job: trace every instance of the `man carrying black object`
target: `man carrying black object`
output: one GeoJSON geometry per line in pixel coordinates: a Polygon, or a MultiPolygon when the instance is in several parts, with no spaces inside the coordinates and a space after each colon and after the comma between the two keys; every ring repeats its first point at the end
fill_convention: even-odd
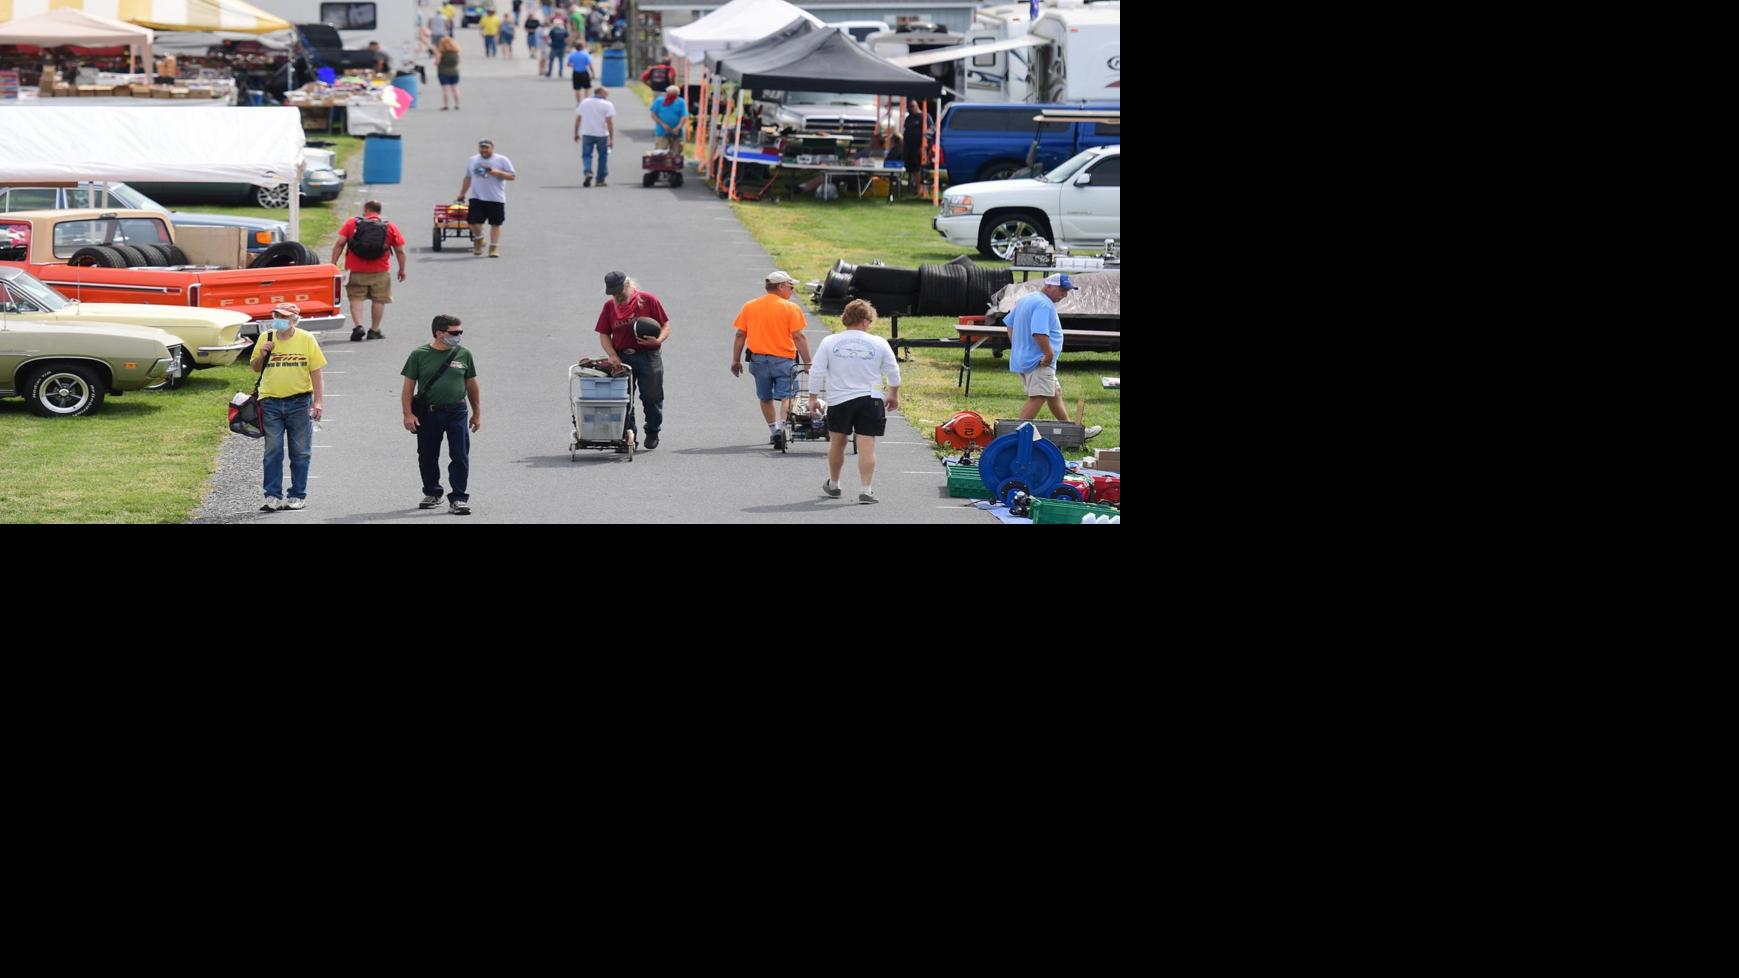
{"type": "Polygon", "coordinates": [[[401,393],[404,427],[417,435],[418,453],[424,496],[418,508],[429,509],[438,505],[442,497],[439,464],[441,442],[445,437],[449,450],[450,514],[470,515],[468,484],[470,434],[481,429],[481,396],[471,352],[462,348],[461,322],[456,316],[436,315],[432,323],[433,343],[412,351],[401,373],[405,378],[401,393]],[[427,407],[413,406],[413,395],[421,393],[415,400],[426,400],[427,407]],[[470,406],[468,426],[466,400],[470,406]]]}
{"type": "Polygon", "coordinates": [[[657,448],[662,425],[663,375],[661,348],[671,334],[667,314],[658,299],[650,293],[639,291],[632,280],[622,272],[614,271],[605,276],[606,291],[612,298],[604,304],[595,328],[602,348],[612,365],[624,365],[633,371],[644,412],[644,425],[640,448],[648,451],[657,448]],[[637,323],[647,319],[658,327],[654,335],[648,336],[636,331],[637,323]]]}

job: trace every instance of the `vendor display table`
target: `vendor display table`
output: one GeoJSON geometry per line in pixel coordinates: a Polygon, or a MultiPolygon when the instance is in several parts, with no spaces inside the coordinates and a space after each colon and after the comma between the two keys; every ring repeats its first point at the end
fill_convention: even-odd
{"type": "MultiPolygon", "coordinates": [[[[787,171],[791,171],[793,188],[801,171],[819,172],[826,183],[830,186],[835,176],[873,177],[882,176],[887,178],[889,189],[889,202],[893,203],[895,190],[905,173],[903,164],[895,159],[883,162],[857,164],[847,163],[801,163],[783,158],[779,155],[727,147],[722,155],[726,163],[755,164],[769,167],[769,175],[765,183],[751,193],[745,193],[739,184],[738,197],[752,200],[759,199],[787,171]]],[[[859,180],[858,196],[862,197],[867,191],[867,181],[859,180]]]]}

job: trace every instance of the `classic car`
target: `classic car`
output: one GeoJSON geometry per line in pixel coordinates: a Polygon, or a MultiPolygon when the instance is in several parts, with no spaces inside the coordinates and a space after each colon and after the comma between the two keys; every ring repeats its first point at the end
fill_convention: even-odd
{"type": "Polygon", "coordinates": [[[32,412],[43,417],[73,417],[97,411],[107,395],[165,385],[180,377],[181,341],[166,332],[142,332],[139,328],[96,324],[37,323],[21,317],[0,317],[0,396],[23,396],[32,412]]]}

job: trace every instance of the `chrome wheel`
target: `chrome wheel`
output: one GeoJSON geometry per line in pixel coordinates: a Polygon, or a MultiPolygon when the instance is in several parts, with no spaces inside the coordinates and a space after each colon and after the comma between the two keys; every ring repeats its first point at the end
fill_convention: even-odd
{"type": "Polygon", "coordinates": [[[1025,218],[1010,218],[997,224],[990,233],[990,247],[996,257],[1005,260],[1012,260],[1014,252],[1022,246],[1042,236],[1037,228],[1025,218]]]}
{"type": "Polygon", "coordinates": [[[273,187],[256,187],[254,192],[255,200],[258,206],[266,208],[289,208],[289,188],[287,184],[273,187]]]}
{"type": "Polygon", "coordinates": [[[89,408],[94,392],[89,382],[77,373],[57,370],[43,378],[38,389],[40,402],[49,413],[64,416],[74,416],[82,413],[89,408]]]}

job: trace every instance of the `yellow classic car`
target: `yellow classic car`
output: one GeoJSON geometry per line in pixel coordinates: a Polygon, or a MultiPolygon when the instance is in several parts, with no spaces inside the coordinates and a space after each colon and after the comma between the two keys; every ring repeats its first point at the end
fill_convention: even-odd
{"type": "Polygon", "coordinates": [[[0,321],[15,316],[43,326],[100,323],[107,327],[138,327],[143,331],[163,330],[181,339],[181,376],[172,385],[177,386],[192,370],[231,364],[252,342],[240,336],[241,326],[251,320],[247,314],[238,311],[163,305],[108,303],[83,303],[67,299],[22,269],[0,267],[0,321]]]}

